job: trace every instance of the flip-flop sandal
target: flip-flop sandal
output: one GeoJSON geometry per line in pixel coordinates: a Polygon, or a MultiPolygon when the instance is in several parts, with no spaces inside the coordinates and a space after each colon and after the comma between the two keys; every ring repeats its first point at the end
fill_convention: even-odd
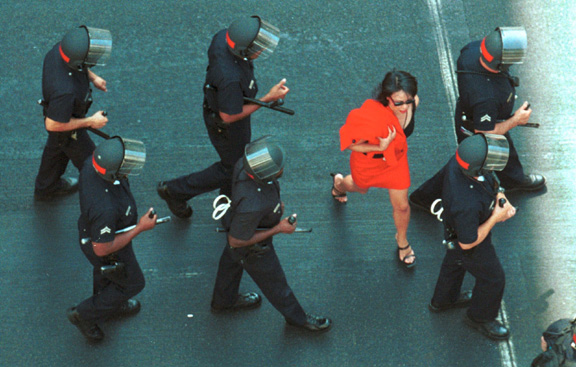
{"type": "Polygon", "coordinates": [[[411,254],[407,255],[401,259],[400,256],[400,251],[403,250],[410,248],[410,244],[406,245],[408,246],[402,247],[397,247],[397,258],[399,263],[403,265],[406,269],[410,269],[414,266],[416,262],[416,258],[415,254],[411,254]],[[414,258],[415,260],[411,263],[406,262],[407,258],[408,260],[410,258],[414,258]]]}
{"type": "Polygon", "coordinates": [[[348,202],[346,201],[341,201],[337,199],[340,198],[347,198],[347,194],[340,191],[335,187],[335,176],[339,173],[330,173],[330,174],[333,178],[333,183],[331,191],[332,196],[335,201],[342,204],[346,204],[348,202]],[[338,194],[333,194],[333,192],[335,192],[338,194]]]}

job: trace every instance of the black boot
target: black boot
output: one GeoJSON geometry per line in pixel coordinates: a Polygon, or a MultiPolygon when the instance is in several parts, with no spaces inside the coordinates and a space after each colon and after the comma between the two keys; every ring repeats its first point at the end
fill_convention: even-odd
{"type": "Polygon", "coordinates": [[[509,337],[509,331],[506,327],[496,320],[486,321],[478,321],[472,318],[466,314],[464,318],[464,322],[469,326],[479,331],[486,336],[492,339],[497,340],[507,340],[509,337]]]}
{"type": "Polygon", "coordinates": [[[186,200],[179,200],[172,197],[165,182],[158,182],[157,191],[159,196],[164,200],[165,200],[171,212],[176,216],[180,218],[188,218],[192,216],[193,210],[188,204],[186,200]]]}
{"type": "Polygon", "coordinates": [[[461,308],[466,307],[470,304],[472,296],[472,291],[467,291],[460,293],[456,301],[452,303],[445,304],[439,305],[436,304],[431,301],[428,306],[429,310],[436,313],[444,311],[455,308],[461,308]]]}
{"type": "Polygon", "coordinates": [[[69,177],[61,178],[60,183],[58,189],[48,193],[42,193],[35,190],[34,199],[38,201],[44,201],[53,199],[57,197],[70,194],[76,192],[78,189],[78,179],[69,177]]]}
{"type": "Polygon", "coordinates": [[[217,305],[212,302],[211,307],[212,312],[218,313],[222,312],[231,311],[235,311],[243,309],[251,309],[260,306],[261,302],[261,298],[259,294],[253,292],[249,292],[251,293],[240,294],[236,301],[233,305],[228,307],[224,307],[217,305]]]}
{"type": "Polygon", "coordinates": [[[104,338],[104,334],[97,324],[85,320],[81,318],[78,312],[74,306],[67,311],[67,316],[70,322],[77,327],[84,336],[90,341],[95,342],[100,341],[104,338]]]}
{"type": "Polygon", "coordinates": [[[510,187],[506,187],[506,192],[519,191],[537,191],[545,187],[546,183],[545,177],[539,174],[531,174],[529,175],[525,175],[523,182],[519,184],[510,187]]]}
{"type": "Polygon", "coordinates": [[[306,314],[306,323],[302,325],[299,325],[287,320],[286,321],[288,324],[294,326],[305,329],[305,330],[315,332],[324,332],[330,329],[332,325],[332,321],[328,318],[319,316],[315,316],[310,314],[306,314]]]}
{"type": "Polygon", "coordinates": [[[141,307],[141,305],[139,301],[134,299],[129,299],[123,303],[122,304],[116,311],[114,315],[109,318],[118,318],[132,316],[136,314],[140,311],[141,307]]]}

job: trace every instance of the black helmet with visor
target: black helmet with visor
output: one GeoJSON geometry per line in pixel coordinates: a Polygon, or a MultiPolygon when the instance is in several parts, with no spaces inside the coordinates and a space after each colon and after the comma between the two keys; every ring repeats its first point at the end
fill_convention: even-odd
{"type": "Polygon", "coordinates": [[[486,134],[478,133],[463,140],[458,147],[456,153],[456,159],[460,167],[465,174],[471,177],[479,177],[491,171],[502,171],[505,167],[508,161],[509,155],[509,143],[506,137],[502,135],[492,134],[486,134]]]}
{"type": "Polygon", "coordinates": [[[281,176],[285,162],[285,156],[283,148],[270,140],[270,136],[265,136],[246,145],[243,161],[244,170],[256,181],[260,183],[268,183],[281,176]]]}
{"type": "Polygon", "coordinates": [[[83,25],[77,28],[72,29],[65,35],[60,44],[59,50],[62,58],[68,66],[75,70],[83,70],[87,67],[100,66],[104,66],[109,58],[112,50],[112,37],[110,31],[103,29],[88,27],[83,25]]]}
{"type": "Polygon", "coordinates": [[[129,175],[135,176],[141,173],[146,159],[146,150],[144,145],[141,141],[123,138],[116,136],[101,143],[94,151],[92,162],[94,168],[101,177],[108,181],[112,182],[124,178],[129,175]]]}
{"type": "Polygon", "coordinates": [[[279,29],[255,15],[250,17],[244,17],[236,20],[227,28],[226,38],[227,44],[234,55],[244,59],[267,58],[273,53],[279,41],[279,29]]]}
{"type": "Polygon", "coordinates": [[[522,64],[526,56],[527,44],[527,36],[524,27],[498,27],[482,40],[480,48],[482,61],[490,68],[494,70],[505,71],[513,64],[522,64]]]}

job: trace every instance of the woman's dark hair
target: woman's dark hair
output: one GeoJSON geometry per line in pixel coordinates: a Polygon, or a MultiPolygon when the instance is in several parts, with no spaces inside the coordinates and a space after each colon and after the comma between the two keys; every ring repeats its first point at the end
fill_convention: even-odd
{"type": "Polygon", "coordinates": [[[409,73],[404,71],[398,71],[394,69],[387,73],[380,85],[376,87],[373,94],[373,98],[381,102],[384,106],[388,106],[388,99],[394,92],[403,91],[413,97],[416,96],[418,90],[416,78],[409,73]]]}

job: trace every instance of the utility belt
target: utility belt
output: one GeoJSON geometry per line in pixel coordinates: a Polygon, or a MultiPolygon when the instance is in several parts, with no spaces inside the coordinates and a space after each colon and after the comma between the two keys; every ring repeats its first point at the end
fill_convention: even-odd
{"type": "Polygon", "coordinates": [[[223,132],[229,128],[229,124],[225,123],[220,117],[218,112],[213,110],[208,104],[205,99],[203,104],[203,108],[205,113],[209,115],[211,119],[214,123],[217,128],[219,133],[223,132]]]}
{"type": "Polygon", "coordinates": [[[271,250],[270,245],[266,242],[260,242],[253,245],[248,246],[244,247],[230,247],[231,250],[241,258],[241,261],[244,261],[249,264],[253,264],[257,259],[262,257],[271,250]]]}
{"type": "MultiPolygon", "coordinates": [[[[81,103],[75,105],[73,111],[72,116],[76,118],[84,118],[88,112],[93,102],[92,95],[92,90],[90,87],[84,99],[81,103]]],[[[37,100],[37,104],[43,107],[43,116],[46,117],[49,104],[47,101],[42,98],[37,100]]]]}
{"type": "Polygon", "coordinates": [[[457,246],[459,246],[456,233],[454,229],[448,225],[444,225],[444,238],[445,238],[442,243],[446,248],[448,250],[452,250],[456,249],[457,246]]]}
{"type": "Polygon", "coordinates": [[[472,135],[475,130],[473,124],[473,116],[470,114],[463,111],[461,106],[460,99],[458,99],[456,105],[456,113],[461,115],[460,116],[460,131],[465,134],[469,136],[472,135]]]}
{"type": "Polygon", "coordinates": [[[109,279],[114,280],[120,281],[126,278],[127,276],[126,272],[125,263],[119,261],[117,253],[112,253],[101,258],[105,265],[100,266],[100,271],[102,275],[109,279]]]}
{"type": "Polygon", "coordinates": [[[464,250],[460,247],[457,236],[456,231],[451,227],[445,224],[444,227],[444,239],[442,243],[448,251],[453,251],[459,249],[462,253],[463,256],[469,256],[473,255],[477,247],[473,247],[473,248],[468,250],[464,250]]]}
{"type": "MultiPolygon", "coordinates": [[[[100,273],[105,277],[112,280],[117,280],[119,281],[127,277],[125,263],[119,261],[117,253],[113,253],[100,258],[104,264],[100,266],[100,273]]],[[[85,246],[87,245],[92,247],[92,243],[90,238],[82,238],[80,241],[81,245],[85,246]]]]}

